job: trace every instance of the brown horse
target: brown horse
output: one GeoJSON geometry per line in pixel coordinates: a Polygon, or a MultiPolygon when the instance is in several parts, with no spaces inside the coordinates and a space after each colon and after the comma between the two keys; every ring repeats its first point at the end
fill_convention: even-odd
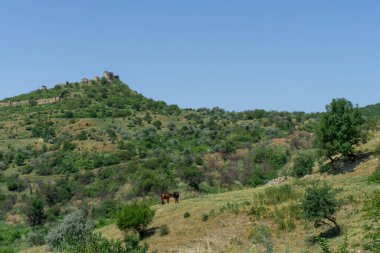
{"type": "Polygon", "coordinates": [[[174,196],[170,193],[163,193],[165,194],[160,194],[161,202],[163,204],[165,204],[165,199],[169,205],[170,197],[174,196]]]}

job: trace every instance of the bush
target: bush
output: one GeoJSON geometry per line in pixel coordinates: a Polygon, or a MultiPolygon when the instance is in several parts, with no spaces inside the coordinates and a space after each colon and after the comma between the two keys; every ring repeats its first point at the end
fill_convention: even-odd
{"type": "Polygon", "coordinates": [[[28,235],[28,239],[27,239],[30,246],[39,246],[45,244],[45,234],[39,231],[31,231],[28,235]]]}
{"type": "Polygon", "coordinates": [[[209,218],[209,216],[207,214],[203,213],[202,216],[202,221],[204,221],[204,222],[208,220],[209,218]]]}
{"type": "Polygon", "coordinates": [[[44,204],[42,198],[38,196],[32,196],[27,205],[25,213],[26,213],[27,218],[28,222],[31,226],[36,226],[41,225],[45,222],[46,216],[44,212],[44,204]]]}
{"type": "Polygon", "coordinates": [[[380,183],[380,166],[379,164],[376,168],[371,174],[368,178],[368,182],[379,183],[380,183]]]}
{"type": "Polygon", "coordinates": [[[365,213],[365,218],[371,223],[373,223],[369,226],[370,230],[366,233],[365,237],[365,241],[363,245],[365,250],[369,250],[378,253],[380,248],[380,225],[379,221],[380,205],[380,192],[379,190],[375,190],[372,195],[370,199],[369,199],[365,202],[363,210],[365,213]]]}
{"type": "Polygon", "coordinates": [[[186,182],[192,187],[197,190],[199,190],[199,184],[203,181],[204,177],[203,173],[202,172],[198,167],[194,166],[189,167],[185,166],[187,167],[182,168],[182,173],[181,178],[186,182]]]}
{"type": "Polygon", "coordinates": [[[124,232],[128,232],[130,230],[135,230],[139,232],[139,233],[143,232],[146,228],[152,221],[155,214],[155,210],[152,210],[150,207],[143,203],[133,203],[135,204],[130,204],[123,207],[121,211],[117,215],[117,220],[116,225],[117,223],[118,228],[124,232]]]}
{"type": "Polygon", "coordinates": [[[302,177],[308,174],[311,174],[314,164],[314,161],[315,159],[313,154],[309,152],[299,152],[296,156],[294,160],[294,163],[291,169],[292,175],[296,177],[302,177]]]}
{"type": "Polygon", "coordinates": [[[162,225],[160,228],[160,235],[161,237],[169,234],[169,229],[167,225],[165,224],[166,225],[162,225]]]}
{"type": "Polygon", "coordinates": [[[297,195],[295,191],[292,187],[292,186],[288,184],[283,184],[285,185],[273,186],[272,187],[265,189],[263,196],[261,193],[260,198],[264,200],[263,201],[265,204],[274,205],[284,202],[290,199],[296,199],[297,195]]]}
{"type": "Polygon", "coordinates": [[[254,226],[251,237],[253,243],[256,244],[263,244],[263,245],[266,249],[268,253],[271,253],[275,251],[273,251],[274,245],[272,235],[270,230],[269,227],[265,225],[261,225],[260,227],[256,228],[254,226]]]}
{"type": "Polygon", "coordinates": [[[65,216],[62,222],[52,229],[49,232],[45,238],[47,245],[53,249],[62,249],[68,246],[77,242],[84,241],[89,235],[92,228],[92,224],[87,221],[85,212],[82,210],[76,210],[65,216]]]}
{"type": "Polygon", "coordinates": [[[341,230],[333,216],[338,209],[339,203],[336,198],[337,191],[332,189],[332,187],[326,184],[315,183],[306,189],[306,192],[302,204],[303,214],[305,218],[314,221],[314,226],[318,227],[323,224],[325,224],[324,220],[326,219],[333,223],[338,231],[341,230]]]}
{"type": "Polygon", "coordinates": [[[327,239],[323,238],[319,238],[318,241],[322,251],[322,253],[347,253],[351,252],[348,249],[348,240],[346,236],[344,236],[344,240],[339,249],[340,250],[335,251],[331,250],[328,244],[328,243],[327,239]]]}
{"type": "Polygon", "coordinates": [[[102,202],[98,205],[93,207],[92,211],[91,212],[91,217],[95,218],[96,219],[102,218],[103,219],[116,218],[117,214],[122,208],[122,207],[121,203],[114,200],[107,200],[102,202]]]}
{"type": "Polygon", "coordinates": [[[92,233],[87,236],[84,241],[79,241],[73,244],[66,246],[65,251],[69,252],[82,253],[100,253],[98,252],[105,253],[146,253],[148,248],[146,244],[142,246],[139,245],[140,238],[138,234],[131,234],[127,235],[124,239],[124,243],[118,240],[108,240],[99,233],[92,233]]]}
{"type": "Polygon", "coordinates": [[[376,157],[380,157],[380,144],[378,144],[375,148],[374,152],[373,152],[376,157]]]}
{"type": "Polygon", "coordinates": [[[157,120],[156,120],[152,123],[159,131],[161,129],[162,123],[161,121],[157,120]]]}
{"type": "Polygon", "coordinates": [[[185,219],[190,217],[190,213],[189,212],[185,212],[183,216],[185,219]]]}
{"type": "Polygon", "coordinates": [[[10,191],[14,191],[21,192],[25,190],[26,188],[26,183],[21,179],[17,176],[11,176],[13,177],[9,178],[7,182],[9,192],[10,191]]]}

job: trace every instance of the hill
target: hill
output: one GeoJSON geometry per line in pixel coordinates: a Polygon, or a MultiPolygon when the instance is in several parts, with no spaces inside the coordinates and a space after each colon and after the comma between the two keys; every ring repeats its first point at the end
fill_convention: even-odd
{"type": "MultiPolygon", "coordinates": [[[[159,250],[176,245],[180,248],[194,250],[194,243],[204,250],[204,236],[215,233],[215,241],[209,240],[211,249],[240,252],[235,246],[241,244],[243,250],[250,246],[250,240],[245,230],[254,223],[256,201],[265,208],[264,223],[268,223],[273,231],[284,222],[289,222],[278,235],[278,247],[284,247],[284,236],[297,234],[288,228],[296,224],[294,230],[306,236],[313,235],[302,231],[310,228],[305,222],[298,221],[295,217],[277,217],[279,210],[298,201],[305,187],[300,181],[289,182],[296,191],[293,199],[293,189],[282,203],[264,202],[267,187],[257,188],[278,177],[293,175],[294,158],[305,154],[311,161],[316,174],[319,170],[315,145],[315,126],[321,114],[256,110],[240,112],[229,112],[219,108],[184,109],[148,98],[131,89],[110,72],[105,72],[103,78],[84,79],[80,82],[59,84],[50,89],[42,89],[4,100],[0,104],[0,249],[5,248],[20,250],[43,242],[29,238],[31,235],[41,238],[73,208],[87,207],[90,217],[104,234],[117,232],[113,226],[101,228],[114,222],[117,209],[126,203],[144,199],[158,210],[153,226],[167,224],[172,232],[166,237],[162,238],[157,234],[145,240],[151,244],[151,248],[159,250]],[[181,205],[159,206],[158,194],[168,191],[181,191],[181,205]],[[225,242],[227,233],[236,235],[231,248],[225,242]],[[181,226],[173,227],[169,221],[171,216],[176,218],[181,226]],[[192,216],[186,221],[181,217],[187,208],[192,216]],[[35,211],[37,207],[41,215],[38,219],[33,219],[35,211]],[[207,216],[210,223],[200,221],[202,214],[207,216]],[[240,222],[242,227],[233,226],[233,222],[240,222]],[[168,246],[159,244],[163,240],[168,246]],[[231,229],[223,232],[227,227],[231,229]]],[[[375,157],[364,161],[367,167],[357,175],[356,170],[352,174],[315,176],[332,182],[337,178],[341,185],[350,184],[345,193],[360,201],[355,210],[355,220],[362,216],[361,207],[366,198],[352,189],[361,189],[369,196],[371,187],[366,184],[366,177],[376,168],[375,157]]],[[[375,152],[379,137],[375,134],[366,146],[362,147],[362,153],[375,152]]],[[[298,249],[308,245],[301,243],[293,246],[298,249]]],[[[355,221],[356,226],[362,226],[361,222],[355,221]]]]}
{"type": "Polygon", "coordinates": [[[374,117],[379,118],[380,116],[380,103],[376,103],[378,104],[369,105],[362,108],[362,111],[365,116],[370,117],[374,117]]]}
{"type": "MultiPolygon", "coordinates": [[[[264,245],[252,242],[257,230],[262,226],[268,226],[272,235],[275,252],[283,252],[288,246],[289,252],[320,252],[319,245],[311,240],[316,236],[324,231],[326,227],[315,229],[312,223],[301,219],[297,210],[297,205],[306,186],[315,180],[322,180],[334,184],[334,187],[341,189],[340,198],[343,203],[337,216],[337,220],[344,229],[344,233],[349,239],[349,248],[355,252],[360,251],[366,232],[365,227],[368,222],[363,215],[363,205],[374,189],[380,190],[380,185],[367,184],[367,177],[371,174],[378,163],[377,159],[371,158],[360,162],[350,173],[316,175],[312,177],[299,180],[290,179],[283,183],[275,186],[267,186],[194,197],[188,196],[178,204],[160,205],[153,206],[156,211],[156,216],[150,228],[157,232],[144,240],[149,243],[151,251],[169,252],[249,252],[249,250],[264,251],[264,245]],[[160,236],[160,228],[165,225],[169,226],[169,233],[164,236],[160,236]],[[183,218],[186,211],[190,214],[190,218],[183,218]]],[[[113,223],[98,230],[108,238],[113,239],[117,238],[122,239],[122,234],[113,223]]],[[[343,243],[343,235],[331,239],[330,243],[335,246],[343,243]]],[[[23,252],[32,253],[43,252],[44,247],[38,247],[23,252]]]]}

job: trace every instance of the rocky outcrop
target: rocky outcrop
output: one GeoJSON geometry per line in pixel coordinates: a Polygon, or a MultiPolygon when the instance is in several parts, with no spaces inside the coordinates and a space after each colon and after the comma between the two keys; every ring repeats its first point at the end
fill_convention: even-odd
{"type": "Polygon", "coordinates": [[[270,182],[265,183],[267,184],[265,185],[271,186],[278,185],[284,183],[286,181],[291,179],[292,177],[287,176],[283,176],[278,178],[268,181],[270,182]]]}

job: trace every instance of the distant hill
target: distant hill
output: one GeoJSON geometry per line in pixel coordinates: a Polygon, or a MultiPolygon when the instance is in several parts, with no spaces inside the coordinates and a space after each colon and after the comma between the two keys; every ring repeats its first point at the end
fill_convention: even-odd
{"type": "Polygon", "coordinates": [[[366,117],[373,117],[380,118],[380,103],[376,103],[378,104],[369,105],[362,108],[361,109],[363,113],[366,117]]]}

